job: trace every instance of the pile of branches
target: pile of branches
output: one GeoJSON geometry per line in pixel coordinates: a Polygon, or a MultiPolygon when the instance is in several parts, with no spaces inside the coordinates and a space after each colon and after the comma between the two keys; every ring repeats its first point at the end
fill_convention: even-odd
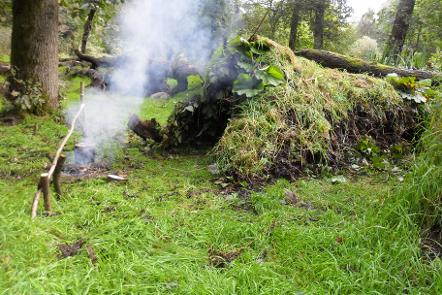
{"type": "Polygon", "coordinates": [[[314,170],[325,165],[336,167],[353,164],[357,161],[355,151],[361,142],[371,142],[382,152],[393,146],[409,145],[418,137],[425,106],[424,93],[416,93],[420,83],[414,78],[391,77],[389,81],[362,74],[352,74],[334,69],[324,68],[315,62],[295,56],[291,50],[266,38],[258,37],[250,41],[238,37],[230,42],[214,60],[207,73],[204,85],[199,94],[177,105],[166,127],[161,127],[153,122],[132,121],[132,126],[143,122],[150,131],[144,136],[169,149],[185,146],[199,147],[204,146],[213,147],[212,153],[220,172],[234,176],[238,179],[250,182],[263,181],[275,177],[296,178],[307,170],[314,170]],[[395,82],[397,87],[407,85],[402,96],[394,87],[395,82]],[[155,138],[150,137],[148,133],[155,134],[155,138]]]}

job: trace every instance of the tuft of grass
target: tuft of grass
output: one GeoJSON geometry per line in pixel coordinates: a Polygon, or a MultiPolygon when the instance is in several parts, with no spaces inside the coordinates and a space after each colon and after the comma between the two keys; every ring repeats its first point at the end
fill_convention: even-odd
{"type": "Polygon", "coordinates": [[[422,237],[427,238],[432,237],[436,243],[442,243],[442,155],[442,115],[441,117],[442,106],[440,100],[435,103],[428,129],[424,134],[421,141],[421,153],[418,158],[411,173],[407,176],[404,186],[399,189],[397,193],[393,208],[393,220],[398,223],[404,222],[408,225],[414,226],[417,225],[422,237]]]}

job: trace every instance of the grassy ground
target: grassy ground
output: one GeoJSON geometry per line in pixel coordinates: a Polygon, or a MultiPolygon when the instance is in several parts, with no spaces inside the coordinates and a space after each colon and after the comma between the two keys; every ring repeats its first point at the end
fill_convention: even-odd
{"type": "MultiPolygon", "coordinates": [[[[302,179],[293,183],[281,180],[247,196],[237,192],[225,193],[215,184],[207,168],[212,161],[202,153],[167,156],[149,156],[140,142],[134,138],[118,155],[112,170],[128,173],[128,183],[109,183],[99,178],[64,184],[65,196],[53,204],[58,215],[51,217],[40,216],[34,221],[30,221],[29,210],[38,176],[49,161],[47,155],[53,152],[66,130],[65,126],[53,118],[29,118],[15,126],[0,126],[0,191],[3,201],[0,211],[0,294],[442,294],[442,261],[424,262],[419,255],[419,243],[416,232],[388,227],[383,219],[394,189],[400,183],[383,175],[353,177],[350,182],[333,185],[328,179],[302,179]],[[97,262],[93,265],[84,247],[75,257],[60,259],[58,245],[75,242],[82,238],[95,250],[97,262]],[[209,253],[236,254],[240,255],[224,268],[217,268],[210,263],[209,253]]],[[[155,116],[164,124],[176,98],[169,101],[147,101],[141,112],[144,117],[155,116]]],[[[66,96],[72,100],[80,81],[76,80],[67,85],[66,96]]]]}

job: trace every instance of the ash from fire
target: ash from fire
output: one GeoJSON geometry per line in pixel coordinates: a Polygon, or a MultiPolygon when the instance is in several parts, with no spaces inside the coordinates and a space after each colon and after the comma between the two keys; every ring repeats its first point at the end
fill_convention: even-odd
{"type": "MultiPolygon", "coordinates": [[[[117,17],[118,31],[118,37],[113,41],[118,43],[119,52],[117,62],[111,72],[109,79],[109,86],[107,90],[92,89],[87,91],[84,100],[86,105],[84,113],[80,119],[79,126],[82,136],[79,146],[86,147],[92,147],[96,152],[93,157],[102,155],[103,159],[112,161],[112,154],[109,147],[113,145],[121,146],[126,136],[128,119],[131,115],[138,112],[147,95],[161,90],[175,60],[184,60],[203,73],[214,50],[220,46],[232,32],[233,22],[216,27],[215,19],[219,19],[219,11],[234,11],[229,0],[220,1],[214,0],[133,0],[125,3],[117,17]]],[[[73,105],[67,112],[67,121],[71,122],[80,105],[73,105]]],[[[84,158],[76,160],[82,163],[94,162],[89,153],[84,153],[84,158]]]]}

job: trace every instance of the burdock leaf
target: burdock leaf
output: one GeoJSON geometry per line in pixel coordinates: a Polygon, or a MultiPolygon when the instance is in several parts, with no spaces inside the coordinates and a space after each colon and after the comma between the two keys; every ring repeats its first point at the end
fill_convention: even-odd
{"type": "Polygon", "coordinates": [[[273,65],[272,65],[268,67],[267,72],[269,75],[276,79],[280,80],[284,80],[285,76],[284,72],[280,69],[277,67],[273,65]]]}
{"type": "Polygon", "coordinates": [[[284,82],[283,81],[274,77],[267,72],[267,70],[263,71],[262,70],[258,70],[255,74],[257,78],[261,80],[264,87],[269,85],[273,86],[277,86],[284,82]]]}
{"type": "Polygon", "coordinates": [[[240,73],[235,81],[234,80],[234,85],[233,89],[234,91],[239,90],[249,89],[253,89],[256,84],[256,82],[251,75],[250,75],[246,73],[241,73],[241,75],[240,73]]]}

